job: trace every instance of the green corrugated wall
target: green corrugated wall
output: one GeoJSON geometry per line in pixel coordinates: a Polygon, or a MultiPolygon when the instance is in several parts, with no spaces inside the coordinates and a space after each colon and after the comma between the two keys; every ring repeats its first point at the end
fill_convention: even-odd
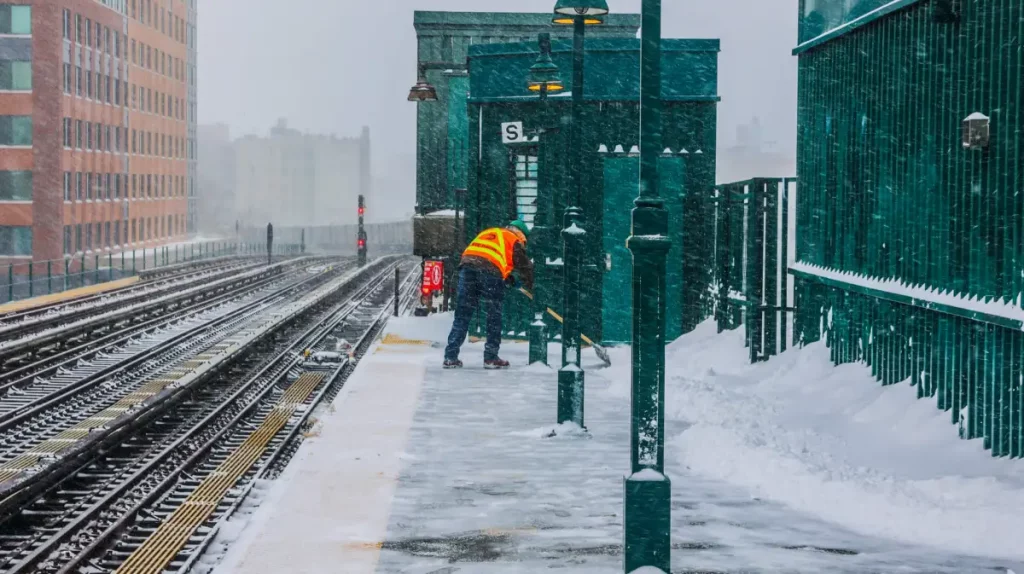
{"type": "MultiPolygon", "coordinates": [[[[1019,309],[1024,277],[1024,142],[1021,98],[1024,91],[1024,4],[1019,0],[963,0],[958,19],[948,19],[947,2],[917,2],[799,54],[797,260],[867,277],[892,278],[986,301],[1010,302],[1019,309]],[[962,120],[976,111],[991,117],[991,145],[982,151],[964,149],[961,142],[962,120]]],[[[926,305],[892,293],[858,289],[841,279],[823,280],[817,272],[797,272],[797,330],[805,342],[818,340],[820,323],[836,364],[865,360],[884,385],[909,379],[922,396],[934,396],[968,438],[981,437],[996,456],[1024,454],[1021,389],[1024,337],[1018,320],[973,315],[959,306],[926,305]]]]}

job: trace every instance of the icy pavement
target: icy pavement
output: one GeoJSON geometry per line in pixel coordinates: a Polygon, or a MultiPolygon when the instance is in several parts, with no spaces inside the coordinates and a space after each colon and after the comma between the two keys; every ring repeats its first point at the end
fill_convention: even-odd
{"type": "MultiPolygon", "coordinates": [[[[465,370],[440,370],[441,349],[424,346],[383,346],[359,367],[374,373],[337,400],[320,437],[311,439],[275,486],[263,485],[265,505],[242,513],[213,547],[223,549],[234,541],[216,572],[361,572],[427,574],[539,572],[550,569],[571,573],[621,573],[622,479],[628,459],[628,349],[616,350],[612,369],[591,369],[587,376],[586,435],[564,431],[549,439],[555,416],[555,373],[544,367],[525,367],[527,346],[506,344],[502,354],[519,367],[501,373],[481,369],[481,345],[464,347],[465,370]]],[[[733,334],[712,336],[706,327],[671,347],[666,456],[673,485],[673,573],[837,572],[964,573],[1022,571],[1021,461],[992,460],[976,443],[957,440],[955,426],[925,417],[926,401],[907,401],[897,388],[882,389],[856,367],[825,370],[819,359],[822,348],[803,349],[767,365],[743,366],[740,340],[733,334]],[[904,423],[924,430],[891,436],[900,419],[892,406],[905,407],[904,423]],[[829,409],[845,404],[847,421],[829,409]],[[855,429],[864,436],[853,445],[847,439],[855,429]],[[960,467],[964,476],[945,475],[950,467],[960,467]]],[[[401,320],[391,329],[407,339],[440,341],[446,333],[445,317],[401,320]]],[[[208,571],[219,557],[216,553],[204,561],[208,571]]]]}

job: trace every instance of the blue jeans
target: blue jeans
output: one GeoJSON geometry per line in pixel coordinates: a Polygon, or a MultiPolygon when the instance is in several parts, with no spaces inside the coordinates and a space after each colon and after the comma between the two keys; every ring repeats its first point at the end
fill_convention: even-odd
{"type": "Polygon", "coordinates": [[[484,301],[487,317],[486,327],[487,335],[484,354],[484,360],[497,359],[502,337],[502,306],[505,290],[504,280],[499,276],[470,268],[461,268],[457,292],[457,304],[452,327],[445,352],[445,360],[457,360],[461,346],[466,340],[471,320],[481,300],[484,301]]]}

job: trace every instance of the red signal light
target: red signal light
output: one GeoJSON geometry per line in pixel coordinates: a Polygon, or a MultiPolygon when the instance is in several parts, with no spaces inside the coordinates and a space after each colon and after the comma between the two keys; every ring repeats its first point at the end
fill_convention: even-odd
{"type": "Polygon", "coordinates": [[[430,288],[423,286],[421,290],[424,295],[429,295],[431,292],[430,288]]]}
{"type": "Polygon", "coordinates": [[[365,209],[366,208],[360,207],[359,206],[358,211],[359,215],[364,215],[365,209]]]}
{"type": "Polygon", "coordinates": [[[358,246],[360,247],[364,247],[365,243],[365,241],[361,239],[359,240],[358,241],[358,246]]]}

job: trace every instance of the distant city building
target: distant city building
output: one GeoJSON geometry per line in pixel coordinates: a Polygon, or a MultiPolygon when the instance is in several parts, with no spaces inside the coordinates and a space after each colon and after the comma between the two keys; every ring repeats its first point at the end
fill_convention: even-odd
{"type": "Polygon", "coordinates": [[[367,197],[367,211],[374,207],[370,190],[370,129],[364,127],[360,136],[353,138],[308,134],[289,128],[282,119],[271,131],[269,137],[248,136],[235,141],[235,213],[242,226],[253,226],[272,221],[275,226],[314,226],[355,223],[357,198],[361,192],[367,197]]]}
{"type": "Polygon", "coordinates": [[[186,237],[195,217],[188,198],[194,194],[195,156],[196,0],[141,1],[131,0],[22,0],[18,5],[0,3],[0,262],[59,259],[64,256],[157,245],[186,237]]]}
{"type": "Polygon", "coordinates": [[[222,124],[215,125],[202,125],[198,127],[197,136],[199,154],[196,195],[198,204],[197,231],[203,234],[233,234],[237,219],[235,209],[235,181],[236,173],[235,150],[231,140],[229,126],[222,124]]]}
{"type": "Polygon", "coordinates": [[[718,152],[717,179],[718,183],[740,181],[756,177],[796,177],[795,147],[786,150],[775,141],[765,141],[759,118],[753,118],[752,123],[738,127],[735,145],[722,147],[718,152]]]}

